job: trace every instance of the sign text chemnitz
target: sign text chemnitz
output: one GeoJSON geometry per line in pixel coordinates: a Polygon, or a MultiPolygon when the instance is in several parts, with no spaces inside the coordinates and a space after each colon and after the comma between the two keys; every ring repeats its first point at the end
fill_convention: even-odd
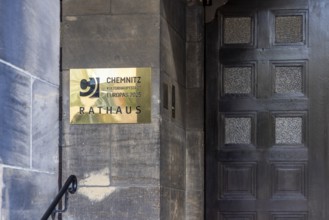
{"type": "Polygon", "coordinates": [[[151,68],[107,68],[105,69],[70,69],[70,124],[93,124],[116,123],[151,123],[151,68]]]}

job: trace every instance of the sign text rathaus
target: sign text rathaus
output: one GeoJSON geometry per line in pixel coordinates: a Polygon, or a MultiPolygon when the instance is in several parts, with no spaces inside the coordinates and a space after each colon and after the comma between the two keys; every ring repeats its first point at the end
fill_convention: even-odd
{"type": "Polygon", "coordinates": [[[151,68],[113,68],[109,69],[70,69],[70,124],[92,124],[115,123],[151,123],[151,68]]]}

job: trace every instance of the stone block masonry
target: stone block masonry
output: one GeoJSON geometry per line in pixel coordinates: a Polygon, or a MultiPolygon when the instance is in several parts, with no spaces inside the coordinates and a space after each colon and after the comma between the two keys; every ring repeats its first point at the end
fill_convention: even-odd
{"type": "Polygon", "coordinates": [[[77,195],[73,198],[71,208],[64,218],[72,220],[76,219],[155,220],[179,220],[190,219],[201,220],[203,216],[203,45],[203,7],[194,2],[182,0],[173,1],[167,0],[96,0],[92,3],[88,0],[62,0],[63,13],[62,22],[62,81],[63,119],[62,128],[63,179],[73,172],[78,176],[80,187],[77,195]],[[119,124],[85,125],[69,125],[69,68],[118,68],[120,67],[152,67],[152,124],[119,124]],[[172,105],[175,98],[175,113],[173,118],[172,105]],[[161,89],[166,85],[168,95],[161,89]],[[167,100],[167,105],[163,105],[163,100],[167,100]]]}
{"type": "Polygon", "coordinates": [[[63,11],[62,24],[62,89],[63,103],[62,126],[63,180],[72,173],[77,175],[80,187],[76,195],[72,198],[69,212],[62,217],[66,219],[88,220],[92,219],[143,220],[153,220],[160,219],[160,132],[159,84],[160,78],[159,55],[160,15],[159,17],[160,4],[159,0],[141,0],[131,1],[97,0],[91,6],[90,1],[62,0],[63,11]],[[131,124],[69,125],[69,68],[119,68],[122,67],[152,67],[152,124],[131,124]]]}
{"type": "Polygon", "coordinates": [[[3,0],[0,4],[0,108],[1,115],[0,120],[0,197],[0,218],[8,220],[25,219],[40,219],[58,190],[58,185],[57,181],[58,173],[59,117],[59,48],[60,6],[58,1],[52,1],[36,0],[32,1],[26,0],[17,1],[3,0]]]}

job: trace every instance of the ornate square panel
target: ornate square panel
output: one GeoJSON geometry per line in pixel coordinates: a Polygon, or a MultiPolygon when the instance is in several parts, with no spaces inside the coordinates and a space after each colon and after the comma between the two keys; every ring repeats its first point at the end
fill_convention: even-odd
{"type": "Polygon", "coordinates": [[[228,46],[240,45],[251,46],[254,44],[254,17],[251,15],[224,15],[222,18],[222,44],[228,46]]]}
{"type": "Polygon", "coordinates": [[[223,213],[219,213],[219,220],[256,220],[257,218],[257,217],[256,213],[252,212],[221,212],[223,213]]]}
{"type": "Polygon", "coordinates": [[[302,61],[288,61],[290,62],[284,61],[279,61],[275,62],[272,62],[272,70],[271,68],[272,80],[273,94],[276,95],[285,96],[288,98],[291,96],[304,96],[305,92],[306,69],[306,62],[302,61]]]}
{"type": "Polygon", "coordinates": [[[277,213],[272,213],[271,216],[270,220],[305,220],[309,219],[306,217],[308,216],[306,212],[279,212],[277,213]]]}
{"type": "Polygon", "coordinates": [[[302,75],[302,67],[298,66],[276,66],[274,70],[275,78],[275,93],[295,93],[302,92],[302,86],[303,82],[302,75]]]}
{"type": "Polygon", "coordinates": [[[275,42],[278,43],[296,43],[303,42],[303,17],[300,15],[292,15],[290,16],[286,15],[284,16],[276,16],[275,19],[275,42]]]}
{"type": "Polygon", "coordinates": [[[253,85],[252,78],[252,67],[224,67],[224,94],[250,94],[252,91],[252,83],[253,85]]]}
{"type": "Polygon", "coordinates": [[[288,111],[284,112],[278,111],[271,112],[272,117],[272,141],[273,147],[278,148],[292,149],[291,147],[307,147],[307,138],[308,134],[307,123],[308,118],[307,116],[307,112],[301,111],[288,111]]]}
{"type": "Polygon", "coordinates": [[[234,112],[230,113],[220,113],[220,117],[219,140],[220,145],[224,148],[230,148],[234,147],[235,149],[242,148],[240,149],[254,148],[255,144],[256,126],[256,113],[251,112],[247,113],[243,112],[234,112]]]}
{"type": "Polygon", "coordinates": [[[256,174],[257,170],[256,167],[256,163],[250,162],[240,163],[230,162],[221,164],[219,169],[220,175],[219,175],[221,179],[219,180],[220,184],[220,197],[227,199],[252,199],[256,198],[256,174]]]}
{"type": "Polygon", "coordinates": [[[275,45],[306,45],[307,21],[307,13],[299,10],[297,11],[289,10],[284,11],[275,11],[273,16],[274,20],[274,35],[273,37],[275,45]]]}
{"type": "Polygon", "coordinates": [[[281,162],[283,163],[273,163],[272,166],[271,177],[272,175],[272,195],[274,199],[295,199],[306,198],[307,181],[306,178],[307,177],[306,172],[306,163],[300,163],[296,162],[292,163],[287,163],[281,162]]]}
{"type": "Polygon", "coordinates": [[[221,88],[220,92],[222,97],[225,96],[243,96],[241,97],[250,96],[255,96],[255,65],[257,65],[253,62],[245,62],[243,63],[227,63],[222,65],[221,68],[222,73],[220,79],[221,88]]]}
{"type": "Polygon", "coordinates": [[[303,118],[301,117],[276,117],[275,120],[275,144],[289,144],[287,145],[302,144],[303,142],[303,118]]]}
{"type": "Polygon", "coordinates": [[[251,138],[251,132],[252,123],[251,118],[247,117],[229,117],[225,118],[225,144],[250,144],[252,143],[251,138]]]}

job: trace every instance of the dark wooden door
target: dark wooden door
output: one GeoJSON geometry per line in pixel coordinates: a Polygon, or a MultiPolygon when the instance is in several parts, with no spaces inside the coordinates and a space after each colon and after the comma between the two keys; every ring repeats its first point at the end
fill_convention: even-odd
{"type": "Polygon", "coordinates": [[[214,21],[206,25],[206,220],[329,220],[329,212],[328,127],[329,99],[328,95],[329,61],[329,1],[321,0],[230,0],[226,5],[220,8],[214,21]]]}

